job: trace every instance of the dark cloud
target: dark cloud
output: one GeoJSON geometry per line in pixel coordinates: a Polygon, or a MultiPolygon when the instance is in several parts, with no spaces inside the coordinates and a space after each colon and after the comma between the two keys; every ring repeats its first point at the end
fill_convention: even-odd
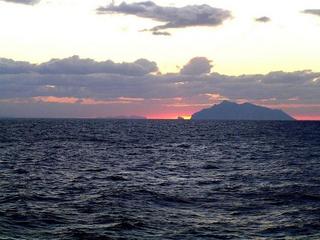
{"type": "Polygon", "coordinates": [[[144,2],[130,3],[123,2],[119,5],[112,4],[106,7],[101,7],[97,9],[98,13],[112,13],[133,15],[144,18],[147,18],[161,22],[164,22],[165,24],[157,26],[149,30],[155,32],[165,29],[178,28],[182,28],[196,26],[217,26],[222,24],[225,20],[230,18],[231,14],[229,11],[217,8],[214,8],[208,5],[189,5],[181,8],[175,7],[163,7],[158,5],[151,1],[144,2]]]}
{"type": "Polygon", "coordinates": [[[211,60],[210,62],[207,58],[201,57],[197,57],[192,59],[191,59],[188,64],[187,64],[181,69],[180,73],[184,75],[198,75],[210,73],[213,66],[211,64],[211,60]]]}
{"type": "Polygon", "coordinates": [[[311,71],[305,71],[287,72],[280,71],[276,72],[272,72],[264,75],[260,74],[256,75],[244,75],[235,77],[225,76],[221,79],[216,81],[216,87],[220,89],[219,93],[232,99],[239,99],[243,98],[255,100],[272,99],[282,102],[294,98],[299,98],[301,102],[311,102],[318,103],[318,99],[317,95],[320,94],[320,73],[316,73],[311,71]]]}
{"type": "Polygon", "coordinates": [[[10,59],[0,58],[0,74],[14,74],[23,73],[32,72],[35,66],[27,62],[18,61],[14,61],[10,59]]]}
{"type": "Polygon", "coordinates": [[[160,36],[158,35],[163,36],[170,36],[172,35],[168,32],[160,31],[153,31],[152,33],[153,35],[157,35],[160,36]]]}
{"type": "Polygon", "coordinates": [[[16,3],[20,4],[33,5],[41,1],[39,0],[1,0],[4,1],[9,2],[16,3]]]}
{"type": "MultiPolygon", "coordinates": [[[[291,103],[297,98],[300,104],[319,105],[320,83],[320,73],[309,71],[283,72],[281,71],[264,74],[233,76],[223,75],[216,73],[210,73],[212,65],[208,59],[199,57],[193,59],[183,67],[180,73],[160,74],[152,74],[153,70],[157,69],[155,63],[147,60],[139,60],[133,63],[118,64],[113,62],[111,70],[105,67],[95,67],[101,63],[88,59],[80,59],[76,57],[51,61],[37,66],[26,62],[17,62],[10,60],[0,60],[7,65],[0,65],[0,110],[4,108],[4,103],[10,109],[11,104],[27,101],[31,105],[35,102],[48,100],[52,101],[56,100],[60,104],[59,99],[78,104],[84,103],[88,105],[93,102],[98,105],[111,104],[116,108],[123,105],[136,106],[138,110],[150,107],[151,111],[159,110],[161,105],[169,103],[173,106],[185,106],[189,104],[198,107],[210,103],[211,99],[228,99],[232,100],[247,99],[247,101],[276,104],[291,103]],[[183,99],[183,104],[176,103],[165,99],[179,99],[183,99]],[[140,68],[144,70],[130,70],[140,68]],[[155,101],[159,105],[152,105],[155,101]]],[[[320,109],[315,107],[319,116],[320,109]]],[[[76,107],[81,109],[81,105],[76,107]]]]}
{"type": "Polygon", "coordinates": [[[307,9],[303,11],[303,13],[308,14],[310,14],[320,16],[320,9],[307,9]]]}
{"type": "Polygon", "coordinates": [[[37,71],[41,73],[62,74],[81,74],[104,73],[139,76],[147,74],[153,72],[157,72],[158,68],[155,62],[152,62],[145,59],[140,59],[132,63],[114,63],[113,61],[109,60],[102,62],[97,62],[91,59],[80,59],[77,55],[72,57],[60,60],[58,59],[54,59],[46,63],[44,63],[38,66],[37,71]]]}
{"type": "Polygon", "coordinates": [[[254,20],[257,22],[266,23],[271,21],[271,19],[269,17],[265,16],[257,18],[254,20]]]}
{"type": "Polygon", "coordinates": [[[63,59],[53,59],[48,62],[43,63],[39,65],[36,65],[25,62],[21,62],[15,61],[8,59],[0,59],[0,73],[7,74],[29,73],[30,72],[44,74],[83,74],[104,73],[125,75],[140,76],[150,73],[158,71],[157,63],[149,61],[145,59],[140,59],[132,63],[114,63],[113,61],[109,60],[101,62],[98,62],[91,59],[82,59],[77,56],[72,57],[63,59]]]}

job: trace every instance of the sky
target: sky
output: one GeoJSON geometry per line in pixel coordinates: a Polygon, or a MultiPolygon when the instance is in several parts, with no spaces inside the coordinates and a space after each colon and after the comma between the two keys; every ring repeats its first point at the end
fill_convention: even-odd
{"type": "Polygon", "coordinates": [[[92,118],[139,115],[149,118],[176,118],[180,116],[188,117],[198,110],[209,107],[222,101],[249,102],[273,108],[282,109],[297,119],[306,120],[320,120],[320,0],[214,0],[176,0],[130,1],[83,0],[0,0],[0,117],[71,117],[92,118]]]}

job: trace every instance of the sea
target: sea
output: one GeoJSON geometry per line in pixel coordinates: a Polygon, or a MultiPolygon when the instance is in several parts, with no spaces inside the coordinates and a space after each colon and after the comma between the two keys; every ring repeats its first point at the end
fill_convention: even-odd
{"type": "Polygon", "coordinates": [[[90,240],[131,239],[143,240],[164,239],[320,239],[320,122],[296,122],[210,121],[153,120],[54,119],[2,119],[0,123],[0,240],[61,240],[86,239],[90,240]]]}

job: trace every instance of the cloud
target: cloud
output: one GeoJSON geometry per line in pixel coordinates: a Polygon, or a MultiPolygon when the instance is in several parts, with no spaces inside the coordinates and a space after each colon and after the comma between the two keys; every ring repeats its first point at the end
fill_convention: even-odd
{"type": "Polygon", "coordinates": [[[19,61],[14,61],[10,59],[0,58],[0,74],[11,74],[26,73],[30,72],[34,69],[35,65],[33,65],[27,62],[19,61]]]}
{"type": "Polygon", "coordinates": [[[257,18],[254,20],[257,22],[266,23],[271,21],[271,19],[269,17],[265,16],[257,18]]]}
{"type": "Polygon", "coordinates": [[[160,31],[153,31],[152,33],[153,35],[157,35],[160,36],[158,35],[166,36],[170,36],[172,35],[168,32],[160,31]]]}
{"type": "MultiPolygon", "coordinates": [[[[222,95],[230,99],[238,99],[243,98],[260,100],[275,98],[281,100],[298,98],[302,101],[318,101],[320,82],[320,73],[309,71],[284,72],[280,71],[265,74],[234,76],[223,75],[216,73],[210,73],[212,65],[208,59],[203,57],[193,58],[181,69],[180,73],[173,73],[153,75],[151,71],[144,71],[142,76],[140,71],[128,74],[127,67],[124,67],[124,72],[120,71],[122,64],[114,70],[103,71],[98,67],[93,67],[89,64],[85,65],[86,62],[97,63],[92,60],[86,60],[80,64],[65,64],[74,58],[78,62],[78,58],[72,57],[53,61],[60,63],[48,69],[41,65],[34,65],[23,62],[18,62],[17,66],[24,66],[15,68],[15,74],[12,70],[0,71],[0,98],[19,98],[43,96],[108,99],[108,100],[121,97],[150,99],[155,98],[164,98],[187,97],[213,93],[222,95]],[[25,70],[26,66],[31,66],[33,70],[25,70]],[[84,68],[81,72],[78,68],[84,68]]],[[[149,70],[157,64],[147,60],[138,60],[139,65],[143,65],[149,70]]],[[[125,63],[129,64],[136,65],[136,63],[125,63]]]]}
{"type": "Polygon", "coordinates": [[[187,64],[181,69],[180,73],[184,75],[198,75],[210,73],[213,66],[211,64],[211,60],[210,62],[207,58],[201,57],[197,57],[192,59],[191,59],[188,64],[187,64]]]}
{"type": "Polygon", "coordinates": [[[320,16],[320,9],[307,9],[303,11],[303,13],[308,14],[310,14],[320,16]]]}
{"type": "Polygon", "coordinates": [[[158,5],[151,1],[147,1],[145,2],[129,3],[123,2],[119,5],[111,4],[105,7],[101,7],[97,9],[98,13],[103,14],[111,14],[109,13],[121,14],[134,15],[142,18],[146,18],[165,23],[165,24],[153,27],[150,31],[156,32],[160,30],[176,28],[182,28],[196,26],[216,26],[220,25],[227,19],[231,18],[231,14],[229,11],[218,8],[214,8],[208,5],[190,5],[183,7],[163,7],[158,5]]]}
{"type": "Polygon", "coordinates": [[[0,61],[0,73],[7,74],[30,73],[30,72],[44,74],[83,74],[104,73],[125,75],[140,76],[154,72],[158,70],[157,64],[155,62],[149,61],[145,59],[140,59],[132,63],[114,63],[113,61],[109,60],[101,62],[98,62],[91,59],[82,59],[77,56],[71,56],[73,57],[62,59],[53,59],[47,62],[37,65],[32,64],[25,62],[13,61],[13,60],[1,58],[0,61]]]}
{"type": "Polygon", "coordinates": [[[102,62],[97,62],[91,59],[80,59],[77,55],[72,57],[60,60],[58,59],[54,59],[48,62],[42,64],[38,66],[37,71],[41,73],[62,74],[83,74],[102,73],[106,73],[126,75],[141,76],[158,70],[156,63],[149,61],[145,59],[140,59],[132,63],[114,63],[113,61],[109,60],[102,62]]]}
{"type": "Polygon", "coordinates": [[[20,4],[33,5],[41,1],[39,0],[1,0],[4,1],[9,2],[16,3],[20,4]]]}
{"type": "Polygon", "coordinates": [[[143,110],[152,113],[166,111],[183,111],[195,111],[218,102],[223,99],[228,99],[236,101],[249,101],[260,104],[272,106],[283,106],[295,113],[302,113],[301,108],[293,108],[299,104],[312,112],[303,112],[304,116],[311,113],[320,115],[319,97],[320,91],[320,73],[308,70],[291,72],[280,71],[263,74],[232,76],[211,72],[211,61],[203,57],[192,58],[178,73],[152,74],[157,70],[156,63],[145,59],[130,63],[115,63],[109,60],[113,64],[75,57],[58,59],[37,65],[26,62],[20,62],[1,58],[0,65],[0,114],[25,112],[25,117],[33,113],[48,113],[50,108],[57,113],[64,108],[66,113],[74,111],[81,113],[83,108],[83,115],[92,114],[89,105],[99,113],[123,115],[124,114],[134,114],[143,115],[143,110]]]}

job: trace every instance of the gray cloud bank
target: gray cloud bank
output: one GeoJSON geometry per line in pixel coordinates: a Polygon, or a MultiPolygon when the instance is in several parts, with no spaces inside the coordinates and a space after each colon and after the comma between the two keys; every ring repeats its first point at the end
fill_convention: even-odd
{"type": "Polygon", "coordinates": [[[75,56],[70,58],[53,60],[38,65],[6,59],[0,59],[0,98],[12,98],[41,96],[78,97],[87,97],[103,99],[118,97],[157,98],[186,97],[215,92],[232,99],[242,98],[255,99],[267,99],[275,98],[281,100],[296,98],[306,101],[319,101],[320,88],[320,73],[310,71],[284,72],[272,72],[268,74],[229,76],[211,72],[211,61],[203,57],[198,57],[191,60],[181,69],[180,73],[154,74],[158,69],[156,63],[142,58],[132,63],[115,63],[111,61],[99,62],[89,59],[82,59],[75,56]]]}
{"type": "Polygon", "coordinates": [[[190,5],[183,7],[166,7],[160,6],[151,1],[147,1],[145,2],[129,3],[123,2],[119,5],[111,4],[105,7],[101,7],[97,9],[98,13],[105,14],[115,13],[116,14],[121,14],[134,15],[143,18],[148,18],[157,21],[166,23],[165,24],[156,26],[149,30],[155,32],[161,30],[175,28],[182,28],[196,26],[216,26],[220,25],[227,19],[231,18],[231,14],[229,11],[218,8],[214,8],[208,5],[190,5]]]}
{"type": "Polygon", "coordinates": [[[307,9],[303,11],[303,13],[308,14],[317,15],[315,16],[320,16],[320,9],[307,9]]]}
{"type": "Polygon", "coordinates": [[[41,1],[39,0],[1,0],[4,1],[13,3],[24,4],[29,5],[33,5],[41,1]]]}
{"type": "Polygon", "coordinates": [[[149,61],[145,59],[140,59],[132,63],[114,63],[113,61],[109,60],[102,62],[98,62],[91,59],[81,59],[77,56],[71,56],[73,57],[62,59],[53,59],[48,62],[38,65],[27,63],[29,62],[15,61],[8,59],[0,58],[0,74],[9,74],[28,73],[51,74],[85,74],[102,73],[117,74],[126,75],[139,76],[158,71],[157,63],[149,61]]]}

